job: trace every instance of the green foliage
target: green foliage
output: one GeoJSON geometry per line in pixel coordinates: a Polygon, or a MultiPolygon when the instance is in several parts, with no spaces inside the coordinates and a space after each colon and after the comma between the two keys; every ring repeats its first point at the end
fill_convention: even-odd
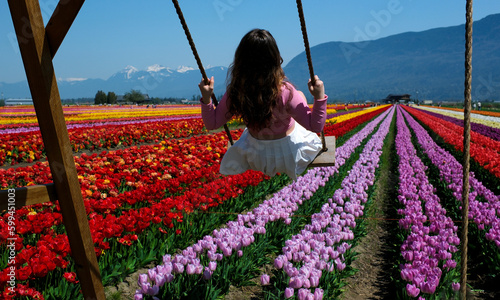
{"type": "Polygon", "coordinates": [[[116,104],[117,102],[117,95],[113,92],[108,92],[106,100],[107,105],[108,104],[116,104]]]}
{"type": "Polygon", "coordinates": [[[152,105],[153,104],[161,104],[165,101],[158,97],[155,97],[151,98],[152,105]]]}
{"type": "Polygon", "coordinates": [[[5,100],[4,99],[0,99],[0,107],[6,106],[5,105],[5,100]]]}
{"type": "Polygon", "coordinates": [[[132,88],[132,90],[124,95],[124,97],[125,101],[130,102],[136,102],[143,101],[144,99],[144,95],[138,90],[133,90],[132,88]]]}
{"type": "Polygon", "coordinates": [[[96,94],[94,101],[95,104],[97,105],[102,104],[106,104],[107,98],[106,94],[101,90],[99,90],[96,94]]]}
{"type": "Polygon", "coordinates": [[[109,299],[114,300],[118,300],[122,299],[122,292],[118,291],[114,293],[110,295],[109,294],[109,299]]]}

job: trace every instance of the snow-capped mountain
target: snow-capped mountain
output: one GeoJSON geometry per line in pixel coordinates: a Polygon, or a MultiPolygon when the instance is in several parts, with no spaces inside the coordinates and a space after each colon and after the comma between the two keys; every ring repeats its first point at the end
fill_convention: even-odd
{"type": "Polygon", "coordinates": [[[57,81],[60,82],[78,82],[83,81],[89,79],[87,78],[58,78],[57,81]]]}
{"type": "MultiPolygon", "coordinates": [[[[94,97],[97,91],[101,90],[105,92],[114,92],[118,95],[122,95],[134,89],[149,94],[150,97],[169,97],[190,98],[194,95],[199,95],[198,83],[201,79],[201,75],[198,69],[187,66],[180,66],[176,69],[163,66],[158,64],[154,64],[142,70],[130,65],[112,75],[107,80],[74,77],[70,78],[57,78],[60,94],[62,99],[68,99],[94,97]]],[[[30,93],[27,81],[16,83],[0,83],[0,89],[4,94],[4,98],[29,98],[30,93]]],[[[224,84],[226,79],[227,67],[214,67],[205,69],[208,76],[213,76],[218,79],[216,82],[216,93],[223,93],[225,88],[224,84]]]]}
{"type": "Polygon", "coordinates": [[[184,73],[188,71],[195,70],[195,68],[186,66],[179,66],[176,71],[180,73],[184,73]]]}
{"type": "Polygon", "coordinates": [[[162,66],[158,64],[156,64],[151,66],[150,66],[146,68],[146,71],[149,72],[156,72],[156,73],[164,71],[169,72],[167,73],[172,73],[172,70],[170,68],[162,66]]]}
{"type": "MultiPolygon", "coordinates": [[[[132,66],[128,66],[124,69],[114,74],[104,82],[103,91],[112,91],[118,94],[123,94],[133,89],[149,94],[150,97],[175,97],[190,98],[194,95],[199,95],[198,83],[202,77],[198,69],[187,66],[180,66],[176,69],[171,68],[156,64],[140,70],[132,66]]],[[[227,68],[223,67],[206,68],[207,75],[218,78],[216,86],[216,93],[223,93],[225,88],[224,84],[227,72],[227,68]]],[[[60,87],[61,91],[64,88],[60,87]]]]}

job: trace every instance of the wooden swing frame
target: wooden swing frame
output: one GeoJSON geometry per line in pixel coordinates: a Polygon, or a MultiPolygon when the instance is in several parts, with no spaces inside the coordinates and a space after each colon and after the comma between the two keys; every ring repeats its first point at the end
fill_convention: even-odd
{"type": "MultiPolygon", "coordinates": [[[[8,0],[10,10],[21,54],[37,117],[53,180],[53,184],[15,189],[15,196],[16,208],[25,205],[43,203],[58,199],[63,219],[82,292],[85,299],[105,299],[104,291],[99,268],[78,178],[71,145],[65,121],[53,64],[53,58],[82,6],[85,0],[60,0],[45,28],[40,7],[38,0],[8,0]]],[[[1,208],[6,209],[8,197],[6,191],[2,191],[0,195],[1,208]]]]}
{"type": "MultiPolygon", "coordinates": [[[[8,0],[9,7],[31,93],[54,183],[20,188],[15,188],[15,207],[19,208],[26,205],[39,204],[51,201],[59,200],[63,219],[84,298],[104,300],[105,296],[86,212],[74,162],[73,154],[65,121],[52,60],[83,4],[85,0],[60,0],[48,23],[44,26],[41,10],[38,0],[8,0]]],[[[462,210],[462,246],[461,299],[466,299],[468,214],[470,139],[472,32],[472,0],[466,0],[466,31],[464,105],[464,136],[462,210]]],[[[0,190],[0,211],[8,210],[9,190],[0,190]]],[[[312,81],[314,79],[307,38],[303,23],[302,27],[312,81]]],[[[300,15],[302,10],[300,0],[296,0],[300,15]]],[[[204,67],[199,63],[200,71],[204,67]]],[[[323,145],[329,145],[327,140],[323,145]]],[[[194,43],[192,47],[195,52],[194,43]]]]}

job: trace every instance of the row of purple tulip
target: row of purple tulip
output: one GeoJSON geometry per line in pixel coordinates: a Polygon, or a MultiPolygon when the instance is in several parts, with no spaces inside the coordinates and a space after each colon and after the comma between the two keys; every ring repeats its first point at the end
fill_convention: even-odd
{"type": "MultiPolygon", "coordinates": [[[[470,186],[469,201],[469,219],[473,221],[480,230],[488,229],[484,236],[495,244],[500,250],[500,196],[496,195],[475,178],[471,171],[469,182],[470,186]]],[[[429,135],[426,130],[405,111],[403,113],[412,129],[415,133],[418,142],[433,164],[438,167],[440,174],[440,179],[444,181],[452,191],[457,201],[461,202],[462,196],[463,172],[463,167],[451,154],[436,144],[429,135]]]]}
{"type": "Polygon", "coordinates": [[[343,145],[336,149],[336,163],[334,167],[310,169],[304,176],[298,177],[296,181],[274,194],[272,198],[265,201],[249,213],[238,215],[237,220],[228,222],[224,228],[214,230],[212,235],[206,236],[195,244],[187,248],[173,257],[169,255],[163,256],[163,264],[150,269],[147,274],[140,274],[138,282],[139,289],[136,290],[135,299],[142,299],[146,295],[157,295],[161,286],[172,281],[175,275],[184,273],[191,274],[198,274],[206,280],[210,279],[217,266],[217,261],[221,261],[225,257],[231,256],[235,251],[240,258],[243,254],[243,249],[255,241],[254,234],[266,234],[265,225],[269,222],[281,220],[286,224],[291,223],[291,217],[301,204],[309,199],[320,186],[324,186],[329,179],[345,162],[362,142],[387,115],[388,110],[362,129],[343,145]],[[205,256],[209,261],[208,265],[203,266],[200,257],[205,256]]]}
{"type": "MultiPolygon", "coordinates": [[[[399,157],[399,182],[398,199],[403,208],[398,210],[398,214],[403,215],[398,224],[408,235],[401,246],[401,254],[406,262],[401,265],[401,278],[409,283],[405,286],[409,296],[416,297],[421,293],[433,295],[440,284],[443,273],[455,272],[456,262],[452,255],[458,251],[457,247],[460,243],[457,233],[458,228],[450,217],[446,216],[446,210],[441,206],[439,197],[434,193],[435,189],[430,183],[425,172],[427,168],[417,154],[416,150],[411,141],[411,135],[401,112],[402,108],[398,108],[397,115],[397,121],[396,150],[399,157]]],[[[459,284],[454,282],[442,284],[450,284],[454,291],[459,290],[459,284]]]]}
{"type": "Polygon", "coordinates": [[[335,191],[333,196],[322,207],[320,212],[312,215],[311,222],[298,234],[286,241],[281,254],[274,260],[274,266],[278,269],[283,269],[290,278],[289,284],[285,291],[285,298],[291,298],[298,289],[298,299],[322,299],[323,291],[318,285],[323,272],[342,271],[346,266],[343,255],[352,245],[346,242],[354,239],[353,229],[356,225],[356,218],[363,216],[364,205],[368,200],[367,190],[373,185],[375,180],[375,171],[378,167],[384,139],[388,132],[394,111],[392,108],[385,120],[380,126],[378,130],[366,144],[359,158],[342,182],[341,188],[335,191]],[[314,293],[311,288],[315,288],[314,293]]]}

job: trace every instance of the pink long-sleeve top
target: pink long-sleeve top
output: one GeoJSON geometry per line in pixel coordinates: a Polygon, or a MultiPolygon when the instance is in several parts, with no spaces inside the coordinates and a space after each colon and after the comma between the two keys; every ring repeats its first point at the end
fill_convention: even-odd
{"type": "MultiPolygon", "coordinates": [[[[258,131],[251,128],[248,128],[250,134],[256,138],[269,140],[284,137],[288,131],[293,127],[296,121],[309,131],[320,133],[322,131],[325,123],[327,114],[326,109],[328,96],[322,99],[316,99],[311,110],[307,103],[305,98],[289,83],[285,83],[282,87],[279,101],[273,111],[274,117],[269,127],[258,131]]],[[[206,104],[202,103],[202,116],[205,126],[209,130],[216,129],[222,126],[231,119],[232,115],[228,113],[228,108],[230,100],[226,92],[216,108],[212,102],[206,104]]]]}

